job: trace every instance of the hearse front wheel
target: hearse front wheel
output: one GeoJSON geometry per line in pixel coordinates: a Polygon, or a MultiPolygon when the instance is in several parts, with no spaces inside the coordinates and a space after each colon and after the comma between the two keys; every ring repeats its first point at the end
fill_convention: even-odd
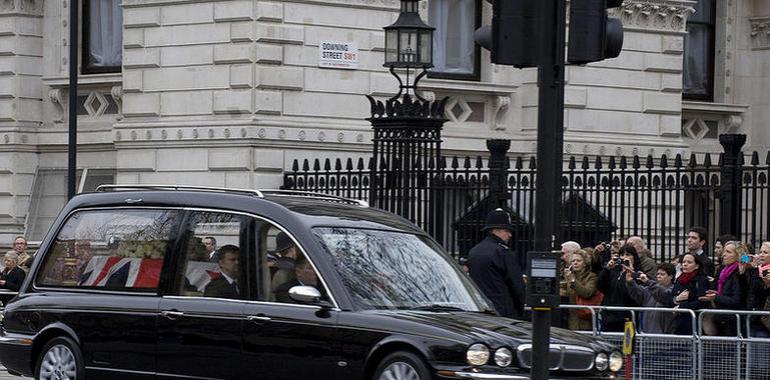
{"type": "Polygon", "coordinates": [[[431,378],[429,370],[427,366],[421,358],[411,352],[403,351],[397,351],[387,356],[380,364],[375,372],[373,380],[427,380],[431,378]]]}
{"type": "Polygon", "coordinates": [[[71,339],[67,337],[56,337],[49,341],[43,348],[42,353],[38,359],[35,374],[37,380],[81,380],[85,378],[82,355],[76,343],[71,339]]]}

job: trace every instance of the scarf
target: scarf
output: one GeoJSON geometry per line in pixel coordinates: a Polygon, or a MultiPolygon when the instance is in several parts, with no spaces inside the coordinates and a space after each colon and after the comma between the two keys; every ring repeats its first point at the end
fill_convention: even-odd
{"type": "Polygon", "coordinates": [[[724,267],[720,273],[717,286],[717,294],[722,295],[724,283],[726,282],[728,278],[738,267],[738,263],[737,262],[724,267]]]}
{"type": "Polygon", "coordinates": [[[683,286],[688,286],[688,285],[692,279],[696,277],[698,273],[698,271],[693,271],[689,273],[684,273],[683,271],[677,280],[677,282],[683,286]]]}

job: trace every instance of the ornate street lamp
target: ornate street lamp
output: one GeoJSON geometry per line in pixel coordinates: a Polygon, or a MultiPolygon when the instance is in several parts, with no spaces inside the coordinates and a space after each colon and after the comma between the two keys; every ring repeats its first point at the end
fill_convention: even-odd
{"type": "MultiPolygon", "coordinates": [[[[411,88],[415,92],[418,81],[428,72],[426,70],[432,67],[432,45],[434,28],[424,23],[418,12],[418,4],[420,0],[401,0],[401,7],[399,17],[392,25],[384,27],[385,33],[385,61],[383,66],[390,68],[390,72],[399,81],[399,93],[392,98],[397,99],[405,90],[408,95],[411,88]],[[409,75],[410,69],[417,69],[422,68],[422,72],[415,78],[413,83],[409,85],[409,75]],[[396,68],[406,68],[406,85],[395,72],[396,68]]],[[[418,94],[414,92],[415,96],[423,100],[418,94]]]]}
{"type": "MultiPolygon", "coordinates": [[[[432,184],[442,179],[443,168],[441,158],[441,131],[445,121],[444,110],[447,98],[436,101],[426,99],[416,92],[419,80],[426,75],[428,69],[432,67],[432,42],[434,28],[424,23],[418,13],[419,0],[401,0],[400,14],[394,24],[385,27],[385,61],[383,66],[388,68],[399,84],[399,93],[383,102],[367,95],[371,108],[370,122],[373,130],[372,161],[370,179],[370,204],[394,212],[414,222],[427,218],[437,222],[443,217],[440,196],[430,192],[432,184]],[[414,81],[410,84],[410,71],[423,70],[414,77],[414,81]],[[396,69],[405,70],[405,81],[396,73],[396,69]],[[419,208],[433,203],[437,206],[423,210],[419,208]]],[[[440,226],[437,231],[431,231],[439,240],[443,234],[440,226]]]]}

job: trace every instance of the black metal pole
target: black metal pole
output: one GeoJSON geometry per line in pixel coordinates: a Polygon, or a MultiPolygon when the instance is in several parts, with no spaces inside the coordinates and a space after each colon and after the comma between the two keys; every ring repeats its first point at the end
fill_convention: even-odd
{"type": "MultiPolygon", "coordinates": [[[[540,2],[541,8],[540,58],[538,69],[539,102],[538,107],[537,159],[535,228],[535,250],[540,251],[548,251],[554,247],[559,224],[559,207],[561,200],[561,183],[563,139],[565,32],[565,23],[566,13],[565,0],[547,0],[540,2]]],[[[530,377],[534,380],[547,380],[549,374],[548,367],[551,315],[551,308],[534,307],[532,312],[533,330],[533,364],[530,377]]]]}
{"type": "Polygon", "coordinates": [[[69,0],[70,11],[69,18],[69,40],[70,44],[69,55],[69,78],[68,101],[69,110],[68,117],[69,126],[68,131],[68,199],[71,199],[76,193],[76,162],[77,140],[77,109],[78,69],[79,11],[79,0],[69,0]]]}

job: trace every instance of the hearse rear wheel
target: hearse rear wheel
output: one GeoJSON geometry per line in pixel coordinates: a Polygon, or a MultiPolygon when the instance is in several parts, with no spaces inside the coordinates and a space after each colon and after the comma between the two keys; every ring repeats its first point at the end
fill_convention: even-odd
{"type": "Polygon", "coordinates": [[[375,372],[373,380],[427,380],[431,378],[429,369],[422,359],[413,353],[405,351],[397,351],[387,356],[380,364],[375,372]]]}
{"type": "Polygon", "coordinates": [[[71,339],[67,337],[56,337],[49,341],[43,348],[42,353],[38,359],[35,374],[36,379],[41,380],[81,380],[85,378],[82,355],[76,343],[71,339]]]}

